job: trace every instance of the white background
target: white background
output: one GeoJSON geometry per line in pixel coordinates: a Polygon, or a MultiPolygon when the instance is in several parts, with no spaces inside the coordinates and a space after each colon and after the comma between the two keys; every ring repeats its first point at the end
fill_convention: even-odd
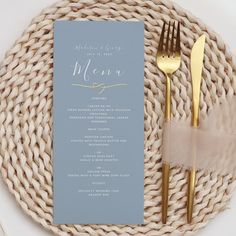
{"type": "MultiPolygon", "coordinates": [[[[232,52],[236,55],[236,0],[197,0],[175,0],[179,5],[192,12],[196,16],[201,19],[220,35],[230,47],[232,52]]],[[[6,51],[13,45],[14,41],[20,36],[22,32],[28,25],[33,17],[35,16],[44,8],[55,2],[55,0],[42,0],[38,1],[26,0],[0,0],[0,61],[2,60],[6,51]]],[[[0,178],[0,220],[8,236],[48,236],[53,234],[47,232],[27,216],[20,208],[0,178]]],[[[236,193],[234,196],[229,206],[229,209],[220,214],[204,229],[197,234],[200,236],[231,236],[236,235],[236,193]]]]}

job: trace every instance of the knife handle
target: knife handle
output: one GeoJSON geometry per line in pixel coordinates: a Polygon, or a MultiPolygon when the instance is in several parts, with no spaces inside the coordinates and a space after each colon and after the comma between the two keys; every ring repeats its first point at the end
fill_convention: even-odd
{"type": "Polygon", "coordinates": [[[187,222],[190,223],[192,222],[192,218],[194,205],[195,189],[196,177],[195,163],[196,157],[196,145],[195,147],[196,142],[195,129],[199,128],[198,127],[199,121],[198,117],[199,111],[199,101],[197,98],[197,103],[195,99],[193,103],[193,109],[192,128],[193,126],[192,141],[193,144],[192,149],[192,162],[193,166],[192,169],[188,170],[188,183],[187,202],[187,222]]]}
{"type": "Polygon", "coordinates": [[[188,171],[188,186],[187,203],[187,222],[190,223],[192,222],[193,209],[194,201],[195,190],[196,174],[196,170],[194,169],[192,169],[188,171]]]}

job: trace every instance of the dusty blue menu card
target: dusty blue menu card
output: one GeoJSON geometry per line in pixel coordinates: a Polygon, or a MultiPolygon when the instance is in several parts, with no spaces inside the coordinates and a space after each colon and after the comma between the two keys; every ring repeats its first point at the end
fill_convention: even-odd
{"type": "Polygon", "coordinates": [[[53,142],[54,190],[54,223],[59,224],[139,224],[143,223],[144,196],[144,27],[143,22],[125,22],[59,21],[54,24],[54,67],[53,96],[54,138],[53,142]]]}

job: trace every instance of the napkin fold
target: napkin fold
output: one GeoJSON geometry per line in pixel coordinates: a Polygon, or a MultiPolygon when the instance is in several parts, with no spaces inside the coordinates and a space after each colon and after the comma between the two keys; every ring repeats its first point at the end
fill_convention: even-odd
{"type": "Polygon", "coordinates": [[[235,96],[217,105],[214,105],[209,114],[205,119],[200,119],[200,125],[197,129],[192,127],[184,121],[175,121],[166,122],[164,126],[163,143],[163,161],[174,165],[181,166],[187,169],[195,168],[199,170],[203,170],[211,172],[213,171],[223,175],[226,174],[231,174],[236,176],[236,98],[235,96]]]}

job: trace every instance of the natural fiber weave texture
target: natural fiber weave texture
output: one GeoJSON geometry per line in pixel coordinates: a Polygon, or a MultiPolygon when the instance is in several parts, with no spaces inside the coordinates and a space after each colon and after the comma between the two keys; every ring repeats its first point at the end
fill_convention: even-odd
{"type": "Polygon", "coordinates": [[[9,189],[25,212],[47,229],[59,235],[94,235],[114,236],[119,235],[148,235],[152,236],[165,235],[190,235],[206,225],[213,218],[224,209],[231,196],[236,182],[229,175],[221,177],[213,173],[209,174],[198,172],[197,177],[194,219],[194,223],[190,225],[186,223],[186,186],[187,177],[185,171],[175,167],[171,170],[170,187],[169,218],[167,225],[162,225],[161,220],[161,152],[164,103],[165,79],[156,66],[155,57],[163,21],[174,19],[181,22],[182,60],[181,68],[174,76],[172,82],[172,115],[177,119],[189,119],[191,115],[191,81],[189,67],[190,50],[195,40],[204,32],[207,38],[201,97],[201,115],[205,116],[214,103],[218,103],[234,95],[236,91],[236,66],[228,49],[219,37],[201,22],[171,2],[164,0],[145,1],[139,0],[90,0],[86,1],[72,0],[64,0],[51,7],[44,10],[38,17],[34,18],[31,24],[12,48],[8,51],[0,69],[0,168],[2,176],[9,189]],[[143,20],[145,24],[145,164],[145,225],[52,225],[53,210],[52,187],[52,103],[53,89],[52,85],[53,71],[53,24],[56,19],[73,20],[143,20]]]}

